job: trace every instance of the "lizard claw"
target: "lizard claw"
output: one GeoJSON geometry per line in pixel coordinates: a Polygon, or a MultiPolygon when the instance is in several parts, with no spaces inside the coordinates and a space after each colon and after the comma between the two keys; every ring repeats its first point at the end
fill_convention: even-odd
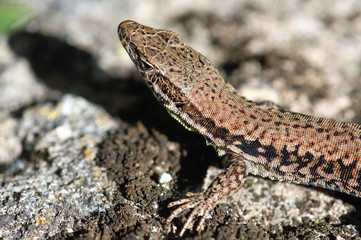
{"type": "Polygon", "coordinates": [[[184,232],[188,229],[192,229],[196,216],[200,214],[202,215],[198,224],[195,230],[199,231],[204,223],[207,216],[210,210],[216,205],[214,200],[211,198],[205,198],[203,193],[193,194],[195,193],[186,193],[187,198],[182,199],[169,203],[168,207],[178,206],[171,214],[167,219],[166,222],[169,225],[175,217],[185,210],[193,208],[193,209],[188,217],[179,234],[179,236],[183,236],[184,232]]]}

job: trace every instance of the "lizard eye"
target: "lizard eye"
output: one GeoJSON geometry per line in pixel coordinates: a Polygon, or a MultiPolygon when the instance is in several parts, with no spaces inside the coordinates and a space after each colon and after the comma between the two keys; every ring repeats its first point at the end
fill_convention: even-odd
{"type": "Polygon", "coordinates": [[[151,65],[144,61],[140,61],[140,65],[139,63],[140,68],[144,71],[151,71],[153,68],[151,65]]]}

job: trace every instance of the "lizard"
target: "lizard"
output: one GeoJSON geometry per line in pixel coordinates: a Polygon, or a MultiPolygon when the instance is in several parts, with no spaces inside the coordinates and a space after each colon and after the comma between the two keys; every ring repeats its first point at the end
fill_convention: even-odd
{"type": "Polygon", "coordinates": [[[220,201],[227,198],[240,188],[249,173],[272,179],[319,187],[338,191],[361,198],[361,126],[353,123],[311,116],[286,110],[263,106],[242,96],[226,81],[207,58],[186,44],[176,32],[144,26],[130,19],[119,23],[118,34],[122,44],[147,84],[162,106],[187,129],[203,136],[207,144],[212,145],[222,160],[225,171],[218,176],[203,193],[187,193],[185,198],[168,203],[169,208],[176,207],[165,221],[170,225],[172,220],[185,210],[192,209],[179,234],[181,237],[187,229],[192,229],[198,215],[202,215],[196,227],[197,232],[201,230],[207,215],[220,201]]]}

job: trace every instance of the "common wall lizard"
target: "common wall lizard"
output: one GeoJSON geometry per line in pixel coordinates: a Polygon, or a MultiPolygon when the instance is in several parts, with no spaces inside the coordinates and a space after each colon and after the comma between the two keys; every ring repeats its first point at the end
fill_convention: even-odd
{"type": "Polygon", "coordinates": [[[180,236],[188,229],[192,228],[197,214],[203,214],[196,228],[199,231],[208,213],[221,201],[240,188],[248,173],[277,180],[282,180],[336,190],[361,198],[361,126],[356,124],[316,117],[294,112],[265,107],[238,95],[235,89],[222,78],[220,74],[207,58],[184,43],[182,39],[174,32],[148,27],[133,21],[127,20],[119,24],[118,31],[121,42],[155,96],[168,112],[186,128],[202,135],[208,144],[212,145],[223,160],[225,171],[216,178],[204,193],[187,193],[186,198],[170,203],[168,207],[178,206],[167,219],[168,225],[180,213],[188,209],[193,209],[180,232],[180,236]]]}

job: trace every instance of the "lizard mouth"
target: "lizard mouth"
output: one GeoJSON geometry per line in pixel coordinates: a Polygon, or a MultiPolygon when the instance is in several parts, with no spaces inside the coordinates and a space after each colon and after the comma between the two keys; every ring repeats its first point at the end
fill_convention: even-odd
{"type": "Polygon", "coordinates": [[[129,25],[135,22],[132,21],[124,21],[120,23],[118,27],[118,35],[121,42],[126,51],[127,52],[134,63],[138,64],[139,60],[139,53],[137,53],[137,49],[135,45],[132,43],[131,39],[131,35],[135,35],[135,31],[131,31],[128,29],[130,29],[128,25],[129,25]]]}

